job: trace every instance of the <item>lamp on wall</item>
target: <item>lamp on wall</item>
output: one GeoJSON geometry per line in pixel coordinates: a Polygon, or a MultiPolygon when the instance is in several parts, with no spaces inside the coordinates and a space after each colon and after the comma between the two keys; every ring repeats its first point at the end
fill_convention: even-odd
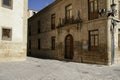
{"type": "Polygon", "coordinates": [[[107,13],[108,17],[113,16],[111,17],[115,17],[115,16],[117,12],[116,8],[117,4],[114,3],[114,0],[112,0],[112,4],[110,5],[111,9],[112,10],[108,11],[105,9],[100,9],[98,12],[101,17],[102,15],[107,13]]]}
{"type": "Polygon", "coordinates": [[[114,3],[114,0],[112,0],[111,9],[114,10],[115,10],[117,4],[114,3]]]}

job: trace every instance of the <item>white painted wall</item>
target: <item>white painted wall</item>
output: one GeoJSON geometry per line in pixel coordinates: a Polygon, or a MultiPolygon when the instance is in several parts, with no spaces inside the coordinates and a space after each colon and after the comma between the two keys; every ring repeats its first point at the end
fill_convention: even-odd
{"type": "Polygon", "coordinates": [[[2,7],[2,0],[0,0],[0,62],[3,61],[18,61],[25,60],[26,58],[26,53],[27,49],[26,51],[27,45],[27,23],[28,13],[27,15],[28,0],[12,0],[13,2],[13,8],[11,9],[7,9],[9,8],[2,7]],[[11,28],[12,30],[12,39],[13,40],[9,41],[2,40],[2,27],[7,28],[11,28]]]}
{"type": "MultiPolygon", "coordinates": [[[[24,10],[24,0],[13,0],[13,9],[10,9],[2,7],[2,0],[0,0],[0,36],[2,36],[2,27],[5,27],[12,28],[12,41],[9,42],[22,42],[23,40],[23,28],[24,28],[23,24],[24,10]]],[[[1,39],[3,37],[0,37],[0,42],[6,42],[1,39]]]]}

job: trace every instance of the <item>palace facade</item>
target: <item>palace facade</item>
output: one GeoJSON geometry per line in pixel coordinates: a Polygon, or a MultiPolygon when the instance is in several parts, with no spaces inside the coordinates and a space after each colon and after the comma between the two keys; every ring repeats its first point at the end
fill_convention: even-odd
{"type": "MultiPolygon", "coordinates": [[[[115,42],[114,40],[115,46],[115,55],[112,55],[111,38],[112,40],[111,33],[111,18],[106,16],[108,15],[106,14],[99,14],[100,9],[101,10],[111,10],[110,4],[111,5],[112,4],[112,0],[57,0],[42,10],[40,11],[35,15],[28,19],[28,55],[43,58],[57,59],[60,60],[71,61],[87,63],[91,63],[100,64],[110,65],[112,61],[112,58],[114,58],[114,63],[116,63],[120,62],[120,24],[119,22],[115,28],[115,42]]],[[[116,10],[119,10],[120,5],[120,1],[119,0],[115,0],[116,5],[117,3],[116,10]]],[[[119,19],[119,13],[118,11],[115,17],[115,18],[119,19]]]]}

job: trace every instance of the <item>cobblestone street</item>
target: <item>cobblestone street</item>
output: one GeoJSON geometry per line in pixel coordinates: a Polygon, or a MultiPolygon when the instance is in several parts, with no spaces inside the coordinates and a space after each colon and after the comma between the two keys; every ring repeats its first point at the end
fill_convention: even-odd
{"type": "Polygon", "coordinates": [[[26,61],[20,62],[8,62],[0,63],[0,80],[120,80],[120,64],[109,66],[98,65],[90,64],[77,63],[71,62],[66,62],[54,60],[42,59],[40,59],[28,57],[26,61]]]}

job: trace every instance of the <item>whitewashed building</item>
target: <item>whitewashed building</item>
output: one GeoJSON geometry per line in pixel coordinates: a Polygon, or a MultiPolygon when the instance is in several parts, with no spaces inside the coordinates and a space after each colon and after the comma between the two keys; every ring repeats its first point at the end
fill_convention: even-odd
{"type": "Polygon", "coordinates": [[[0,0],[0,62],[3,61],[18,61],[25,60],[26,58],[26,51],[27,35],[27,5],[28,7],[27,2],[28,4],[27,0],[0,0]]]}

